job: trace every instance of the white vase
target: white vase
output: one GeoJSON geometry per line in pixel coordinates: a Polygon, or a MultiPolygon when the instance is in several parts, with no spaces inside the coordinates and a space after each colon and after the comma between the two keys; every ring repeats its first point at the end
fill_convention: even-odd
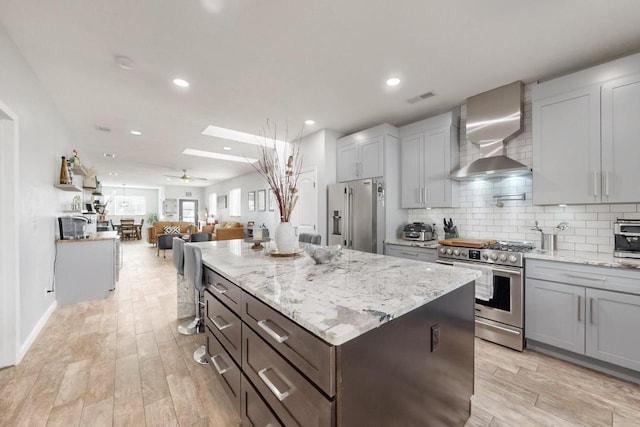
{"type": "Polygon", "coordinates": [[[296,247],[297,239],[296,241],[295,230],[290,222],[280,222],[277,226],[275,232],[275,241],[276,247],[279,253],[286,254],[292,253],[296,247]]]}

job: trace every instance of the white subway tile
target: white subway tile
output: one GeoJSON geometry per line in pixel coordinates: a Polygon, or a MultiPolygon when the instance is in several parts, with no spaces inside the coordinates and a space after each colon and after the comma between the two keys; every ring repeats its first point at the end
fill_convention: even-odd
{"type": "Polygon", "coordinates": [[[575,215],[575,219],[578,220],[597,220],[598,216],[598,213],[576,213],[575,215]]]}
{"type": "Polygon", "coordinates": [[[611,243],[608,237],[587,236],[586,239],[586,243],[590,244],[603,245],[608,245],[611,243]]]}
{"type": "Polygon", "coordinates": [[[575,244],[575,250],[577,251],[594,252],[598,252],[598,247],[597,245],[589,244],[575,244]]]}
{"type": "Polygon", "coordinates": [[[610,210],[610,205],[587,205],[586,207],[586,211],[589,212],[609,212],[610,210]]]}
{"type": "Polygon", "coordinates": [[[635,204],[613,204],[615,205],[611,205],[611,211],[614,212],[637,212],[638,210],[637,205],[635,204]]]}

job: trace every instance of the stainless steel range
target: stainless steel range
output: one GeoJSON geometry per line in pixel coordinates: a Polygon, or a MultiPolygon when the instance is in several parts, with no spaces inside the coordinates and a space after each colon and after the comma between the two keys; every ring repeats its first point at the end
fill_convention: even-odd
{"type": "Polygon", "coordinates": [[[484,270],[489,278],[488,293],[480,295],[480,290],[477,284],[475,307],[476,314],[475,325],[476,336],[517,350],[522,352],[524,345],[524,282],[523,277],[524,253],[531,251],[535,246],[532,242],[522,241],[500,241],[487,244],[480,248],[472,248],[460,246],[440,246],[438,252],[438,263],[473,268],[474,266],[484,270]]]}

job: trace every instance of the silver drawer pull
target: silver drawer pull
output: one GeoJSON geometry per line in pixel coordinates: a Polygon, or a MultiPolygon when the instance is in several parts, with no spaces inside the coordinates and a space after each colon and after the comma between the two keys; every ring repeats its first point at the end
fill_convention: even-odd
{"type": "Polygon", "coordinates": [[[567,273],[568,278],[569,277],[582,279],[598,281],[606,281],[606,277],[602,276],[597,276],[585,274],[569,273],[567,273]]]}
{"type": "Polygon", "coordinates": [[[213,318],[209,317],[209,318],[214,325],[215,325],[217,329],[221,331],[233,325],[231,323],[227,323],[221,316],[214,316],[213,318]],[[215,319],[219,319],[223,321],[224,323],[222,324],[218,321],[215,319]]]}
{"type": "Polygon", "coordinates": [[[264,368],[258,372],[258,375],[271,391],[278,399],[279,401],[283,401],[285,399],[289,396],[290,389],[284,392],[280,392],[276,386],[269,379],[265,373],[271,368],[264,368]]]}
{"type": "Polygon", "coordinates": [[[229,290],[220,283],[216,283],[214,284],[210,284],[213,289],[220,294],[223,294],[227,292],[229,290]]]}
{"type": "Polygon", "coordinates": [[[500,330],[506,332],[517,335],[520,335],[520,332],[509,329],[495,325],[480,321],[476,319],[475,322],[476,323],[500,330]]]}
{"type": "Polygon", "coordinates": [[[224,360],[220,354],[217,354],[211,358],[213,364],[215,368],[219,375],[223,375],[225,373],[230,369],[229,365],[224,362],[224,360]],[[221,368],[217,361],[216,362],[217,357],[221,359],[225,366],[224,368],[221,368]]]}
{"type": "Polygon", "coordinates": [[[402,254],[410,256],[418,257],[420,255],[417,253],[401,252],[402,254]]]}
{"type": "Polygon", "coordinates": [[[268,326],[266,324],[267,320],[261,320],[259,321],[258,322],[258,326],[262,328],[265,332],[273,338],[279,343],[283,343],[285,341],[289,338],[289,335],[280,335],[268,326]]]}

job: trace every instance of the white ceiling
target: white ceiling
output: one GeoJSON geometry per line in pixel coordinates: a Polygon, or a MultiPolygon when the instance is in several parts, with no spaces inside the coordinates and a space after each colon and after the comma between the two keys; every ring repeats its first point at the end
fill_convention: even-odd
{"type": "Polygon", "coordinates": [[[312,118],[317,124],[305,127],[305,135],[327,127],[347,134],[385,121],[398,126],[448,110],[463,103],[465,98],[516,80],[532,81],[553,76],[640,50],[640,0],[406,0],[384,1],[362,0],[325,1],[297,0],[120,0],[98,1],[70,0],[0,0],[0,19],[62,113],[76,139],[74,143],[85,163],[95,166],[104,185],[167,185],[164,174],[180,175],[184,167],[190,175],[207,178],[208,182],[192,182],[188,185],[207,185],[252,171],[249,165],[183,155],[182,150],[189,148],[256,157],[256,146],[225,141],[200,134],[208,124],[256,134],[269,119],[296,134],[305,119],[312,118]],[[117,67],[114,55],[125,55],[133,59],[137,68],[130,72],[117,67]],[[411,105],[405,100],[433,89],[437,96],[411,105]],[[170,81],[179,76],[192,83],[187,90],[175,87],[170,81]],[[388,88],[383,82],[392,75],[403,79],[398,87],[388,88]],[[110,127],[110,133],[96,131],[95,125],[110,127]],[[131,128],[143,131],[142,136],[129,135],[131,128]],[[103,157],[104,152],[117,154],[115,160],[103,157]],[[231,152],[221,150],[226,145],[234,147],[231,152]]]}

